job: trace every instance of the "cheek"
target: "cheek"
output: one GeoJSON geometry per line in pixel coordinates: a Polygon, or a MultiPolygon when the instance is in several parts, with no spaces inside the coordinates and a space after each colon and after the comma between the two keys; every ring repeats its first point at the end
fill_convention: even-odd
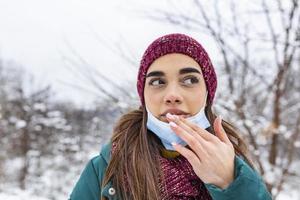
{"type": "Polygon", "coordinates": [[[188,99],[187,103],[190,108],[193,112],[198,112],[205,104],[205,94],[196,92],[194,93],[189,95],[189,98],[186,99],[188,99]]]}
{"type": "Polygon", "coordinates": [[[150,110],[153,115],[156,116],[160,113],[160,107],[162,104],[161,105],[162,100],[161,95],[156,92],[151,92],[151,90],[147,91],[146,89],[144,95],[146,107],[150,110]]]}
{"type": "Polygon", "coordinates": [[[149,107],[155,105],[157,105],[158,106],[161,101],[161,95],[156,92],[151,92],[151,90],[147,90],[149,91],[145,91],[144,96],[146,105],[149,107]]]}
{"type": "Polygon", "coordinates": [[[143,92],[145,103],[147,103],[145,104],[150,103],[151,97],[151,91],[147,88],[145,86],[144,90],[144,94],[143,92]]]}

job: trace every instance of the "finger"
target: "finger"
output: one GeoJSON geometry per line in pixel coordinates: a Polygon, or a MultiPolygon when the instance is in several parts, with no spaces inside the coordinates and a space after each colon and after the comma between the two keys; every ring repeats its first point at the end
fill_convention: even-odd
{"type": "Polygon", "coordinates": [[[196,139],[193,135],[187,132],[181,127],[176,124],[177,123],[171,122],[169,123],[172,130],[181,138],[187,143],[192,150],[196,153],[198,157],[206,158],[208,154],[207,153],[205,149],[204,147],[203,149],[203,144],[196,139]]]}
{"type": "Polygon", "coordinates": [[[210,141],[214,141],[216,138],[216,136],[215,136],[209,132],[204,129],[200,127],[196,124],[180,116],[179,118],[186,124],[191,127],[194,131],[201,135],[204,139],[210,141]]]}
{"type": "Polygon", "coordinates": [[[191,134],[195,137],[196,137],[196,138],[203,146],[207,145],[207,141],[201,136],[203,135],[197,132],[188,124],[183,120],[185,118],[174,115],[167,115],[167,119],[171,119],[170,120],[175,122],[175,123],[181,127],[187,132],[191,134]]]}
{"type": "Polygon", "coordinates": [[[222,125],[222,118],[223,117],[219,116],[215,119],[214,124],[214,130],[216,134],[217,137],[223,142],[229,144],[227,143],[231,143],[222,125]]]}
{"type": "Polygon", "coordinates": [[[174,143],[172,143],[173,146],[176,151],[180,153],[180,154],[186,158],[193,167],[198,166],[201,164],[201,159],[192,151],[185,147],[184,147],[181,145],[174,143]]]}

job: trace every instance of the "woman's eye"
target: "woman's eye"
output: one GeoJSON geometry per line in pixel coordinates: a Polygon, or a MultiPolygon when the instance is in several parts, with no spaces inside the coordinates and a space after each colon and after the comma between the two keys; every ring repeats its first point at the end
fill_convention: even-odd
{"type": "Polygon", "coordinates": [[[182,81],[186,84],[194,84],[199,82],[198,78],[194,77],[190,77],[185,79],[182,81]]]}
{"type": "Polygon", "coordinates": [[[157,80],[151,80],[149,83],[149,85],[157,86],[158,85],[164,84],[164,81],[160,79],[155,79],[157,80]]]}

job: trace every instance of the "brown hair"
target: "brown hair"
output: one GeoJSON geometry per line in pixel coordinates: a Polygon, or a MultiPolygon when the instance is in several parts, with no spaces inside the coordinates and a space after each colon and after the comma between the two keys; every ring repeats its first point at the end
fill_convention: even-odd
{"type": "MultiPolygon", "coordinates": [[[[126,200],[130,199],[137,200],[145,199],[154,200],[160,199],[160,186],[163,182],[162,173],[159,166],[157,155],[159,155],[159,147],[161,144],[155,134],[147,134],[147,129],[146,125],[147,119],[147,112],[144,106],[130,112],[122,116],[114,128],[111,142],[117,145],[112,154],[111,159],[107,167],[102,184],[104,186],[111,180],[120,198],[126,200]]],[[[235,127],[229,123],[223,120],[222,125],[234,147],[236,155],[241,155],[252,168],[253,166],[250,160],[248,159],[246,146],[235,127]]],[[[212,126],[216,116],[213,112],[211,105],[207,105],[205,109],[206,115],[212,126]]],[[[209,127],[208,131],[215,135],[213,128],[209,127]]],[[[106,200],[103,196],[100,200],[106,200]]]]}

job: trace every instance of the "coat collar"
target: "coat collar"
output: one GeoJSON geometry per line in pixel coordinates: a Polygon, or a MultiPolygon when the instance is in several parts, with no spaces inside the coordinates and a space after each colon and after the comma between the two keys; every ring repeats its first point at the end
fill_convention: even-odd
{"type": "Polygon", "coordinates": [[[102,147],[100,154],[104,159],[106,162],[106,164],[108,164],[110,160],[111,154],[110,156],[111,152],[111,148],[112,144],[111,141],[107,143],[103,146],[102,147]]]}
{"type": "MultiPolygon", "coordinates": [[[[118,198],[117,199],[116,189],[113,187],[112,182],[113,181],[109,181],[106,185],[103,186],[101,192],[101,196],[105,196],[106,197],[110,200],[117,200],[118,198]]],[[[107,166],[110,160],[111,156],[111,150],[112,144],[113,143],[109,142],[103,146],[102,147],[100,154],[102,156],[106,163],[106,167],[107,166]]]]}

